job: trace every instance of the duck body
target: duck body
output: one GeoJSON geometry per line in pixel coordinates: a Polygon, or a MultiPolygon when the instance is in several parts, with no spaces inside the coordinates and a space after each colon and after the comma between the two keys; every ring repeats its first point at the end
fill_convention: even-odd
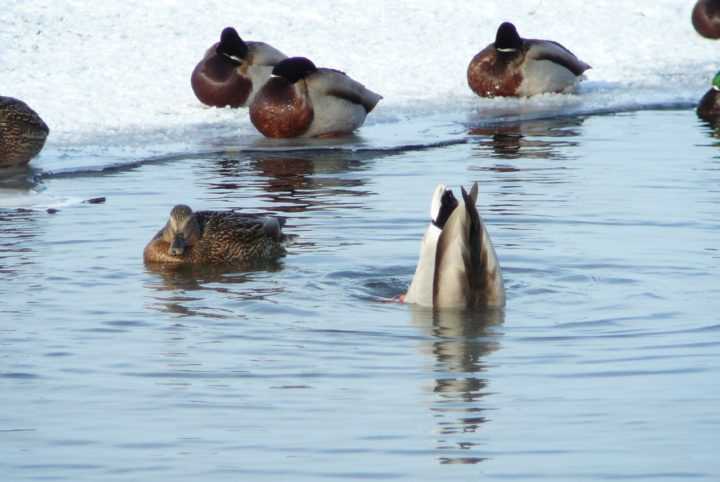
{"type": "Polygon", "coordinates": [[[716,123],[720,118],[720,91],[713,87],[704,94],[699,103],[696,112],[699,118],[712,123],[716,123]]]}
{"type": "Polygon", "coordinates": [[[298,57],[288,59],[278,64],[273,70],[273,76],[260,91],[250,107],[251,121],[262,134],[271,138],[311,137],[340,135],[350,133],[362,125],[368,113],[372,111],[382,97],[340,71],[326,68],[317,68],[308,59],[298,57]]]}
{"type": "Polygon", "coordinates": [[[191,86],[197,98],[206,105],[218,107],[245,107],[249,105],[258,91],[270,77],[274,66],[287,57],[282,52],[263,42],[243,41],[232,28],[228,27],[223,31],[220,42],[213,44],[206,52],[203,58],[195,67],[191,76],[191,86]]]}
{"type": "Polygon", "coordinates": [[[15,98],[0,96],[0,168],[20,166],[26,164],[42,150],[49,132],[49,128],[36,112],[25,103],[15,98]]]}
{"type": "Polygon", "coordinates": [[[693,8],[691,18],[692,23],[697,33],[704,37],[711,39],[716,39],[720,38],[720,0],[698,0],[693,8]]]}
{"type": "Polygon", "coordinates": [[[523,97],[546,93],[562,93],[572,91],[581,78],[582,74],[591,67],[579,59],[565,47],[555,41],[521,38],[512,24],[505,22],[499,27],[495,42],[490,44],[473,57],[468,67],[467,78],[470,88],[478,95],[482,97],[509,96],[523,97]]]}
{"type": "Polygon", "coordinates": [[[418,264],[410,286],[404,298],[405,302],[433,308],[467,308],[502,307],[505,303],[505,291],[500,266],[493,246],[484,224],[475,206],[478,190],[475,183],[469,194],[462,188],[462,202],[455,201],[451,191],[447,190],[444,185],[438,186],[434,193],[431,211],[433,220],[428,228],[422,241],[418,264]]]}
{"type": "Polygon", "coordinates": [[[144,261],[148,263],[158,263],[182,265],[244,264],[271,260],[285,255],[284,238],[281,228],[282,222],[276,218],[235,212],[203,211],[193,212],[188,206],[178,205],[173,208],[168,222],[144,248],[144,261]]]}

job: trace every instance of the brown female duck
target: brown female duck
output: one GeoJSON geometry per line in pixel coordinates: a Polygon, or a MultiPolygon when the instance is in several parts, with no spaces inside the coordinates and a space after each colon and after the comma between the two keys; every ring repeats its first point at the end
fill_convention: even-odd
{"type": "Polygon", "coordinates": [[[277,218],[233,212],[207,211],[194,212],[186,205],[177,205],[171,210],[168,222],[144,248],[144,260],[148,263],[187,264],[241,264],[272,260],[285,254],[283,243],[284,237],[281,228],[281,222],[277,218]]]}
{"type": "Polygon", "coordinates": [[[26,164],[41,151],[49,132],[49,128],[36,112],[23,102],[14,98],[0,96],[0,167],[13,167],[26,164]]]}

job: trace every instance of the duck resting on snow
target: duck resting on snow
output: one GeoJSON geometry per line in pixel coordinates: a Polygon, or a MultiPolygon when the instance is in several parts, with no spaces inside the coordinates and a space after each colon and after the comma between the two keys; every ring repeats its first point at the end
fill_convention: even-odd
{"type": "Polygon", "coordinates": [[[22,101],[11,97],[0,96],[0,168],[20,166],[26,164],[42,150],[49,132],[49,128],[36,112],[22,101]]]}
{"type": "Polygon", "coordinates": [[[692,11],[691,17],[692,23],[697,33],[704,37],[711,39],[716,39],[720,38],[720,0],[698,0],[692,11]]]}
{"type": "Polygon", "coordinates": [[[500,266],[493,246],[484,224],[475,206],[479,189],[475,182],[469,194],[461,187],[462,201],[458,202],[453,193],[442,184],[437,186],[433,194],[431,205],[431,221],[422,240],[419,259],[411,284],[406,294],[400,297],[402,301],[435,308],[466,308],[501,307],[505,305],[505,290],[500,266]]]}
{"type": "Polygon", "coordinates": [[[272,260],[285,254],[283,243],[285,237],[280,226],[284,223],[277,218],[227,211],[201,211],[193,212],[189,206],[180,204],[172,208],[168,222],[144,248],[144,261],[148,263],[183,264],[201,265],[206,264],[242,264],[272,260]]]}
{"type": "Polygon", "coordinates": [[[467,69],[467,78],[470,88],[480,97],[513,96],[522,97],[545,93],[563,93],[572,91],[585,71],[591,68],[588,64],[580,60],[565,47],[555,41],[521,38],[512,22],[503,22],[497,30],[495,42],[490,44],[473,57],[467,69]]]}
{"type": "Polygon", "coordinates": [[[191,86],[197,98],[206,105],[220,107],[244,107],[250,105],[256,93],[270,77],[273,67],[287,56],[266,43],[242,40],[234,28],[228,27],[221,32],[220,41],[212,45],[206,52],[203,58],[194,69],[191,76],[191,86]]]}
{"type": "Polygon", "coordinates": [[[276,65],[272,72],[273,76],[258,93],[250,108],[250,117],[254,126],[266,137],[279,138],[329,136],[348,134],[362,125],[368,113],[372,111],[382,97],[340,71],[327,68],[318,68],[309,59],[302,57],[293,57],[284,60],[276,65]]]}

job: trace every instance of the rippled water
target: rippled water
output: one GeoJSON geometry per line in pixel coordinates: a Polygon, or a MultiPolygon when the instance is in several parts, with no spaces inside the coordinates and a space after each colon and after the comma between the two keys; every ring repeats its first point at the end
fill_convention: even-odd
{"type": "MultiPolygon", "coordinates": [[[[3,480],[502,480],[718,480],[720,435],[720,281],[720,141],[688,109],[536,121],[461,130],[450,142],[426,148],[390,149],[391,142],[367,140],[365,150],[206,150],[212,154],[179,156],[98,175],[48,176],[32,190],[7,188],[0,198],[29,198],[34,209],[0,209],[0,317],[0,472],[3,480]],[[433,189],[440,181],[453,185],[480,182],[480,206],[505,273],[508,305],[504,313],[427,312],[387,301],[405,289],[412,275],[433,189]],[[181,201],[199,209],[241,208],[282,214],[294,239],[284,260],[256,271],[193,270],[176,272],[149,269],[142,264],[142,247],[163,223],[171,206],[181,201]],[[79,202],[99,195],[108,199],[103,205],[79,202]]],[[[433,141],[430,128],[416,143],[433,141]]]]}

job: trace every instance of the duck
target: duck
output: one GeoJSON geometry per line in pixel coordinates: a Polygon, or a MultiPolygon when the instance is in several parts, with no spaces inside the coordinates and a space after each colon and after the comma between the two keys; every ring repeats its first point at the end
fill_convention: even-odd
{"type": "Polygon", "coordinates": [[[288,56],[266,43],[253,41],[245,42],[233,27],[227,27],[221,32],[220,41],[212,45],[191,73],[191,86],[196,96],[203,104],[216,107],[228,106],[233,108],[249,106],[257,92],[270,77],[273,67],[288,56]]]}
{"type": "Polygon", "coordinates": [[[711,87],[700,100],[696,112],[699,117],[704,120],[713,123],[720,120],[720,71],[713,78],[711,87]]]}
{"type": "Polygon", "coordinates": [[[328,68],[319,68],[311,61],[304,57],[291,57],[280,62],[273,68],[271,79],[261,88],[250,107],[250,117],[253,124],[264,136],[271,138],[314,137],[327,137],[338,136],[350,133],[362,125],[368,113],[372,111],[383,96],[370,90],[341,71],[328,68]]]}
{"type": "Polygon", "coordinates": [[[692,23],[697,33],[705,38],[714,39],[720,38],[720,0],[698,0],[693,8],[691,16],[692,23]]]}
{"type": "Polygon", "coordinates": [[[467,80],[470,87],[476,94],[482,97],[510,96],[519,97],[526,97],[544,93],[565,93],[573,91],[585,71],[591,68],[588,64],[580,60],[569,50],[560,44],[549,40],[527,39],[521,38],[515,26],[509,22],[504,22],[498,27],[495,42],[490,44],[473,57],[467,69],[467,80]]]}
{"type": "Polygon", "coordinates": [[[485,225],[477,210],[478,184],[474,183],[469,193],[461,186],[462,202],[458,201],[451,190],[443,184],[438,185],[433,193],[431,204],[431,220],[422,239],[419,258],[414,275],[408,290],[399,299],[404,302],[437,309],[452,308],[464,309],[501,308],[505,305],[505,289],[500,265],[493,245],[485,225]]]}
{"type": "Polygon", "coordinates": [[[49,132],[48,126],[35,111],[24,102],[16,98],[0,96],[0,168],[21,166],[27,164],[33,158],[39,154],[43,147],[49,132]]]}
{"type": "Polygon", "coordinates": [[[167,222],[145,247],[143,255],[145,263],[158,263],[180,265],[200,265],[243,264],[275,260],[285,254],[284,241],[285,237],[282,231],[283,220],[273,217],[229,211],[194,211],[184,203],[173,207],[167,222]]]}

